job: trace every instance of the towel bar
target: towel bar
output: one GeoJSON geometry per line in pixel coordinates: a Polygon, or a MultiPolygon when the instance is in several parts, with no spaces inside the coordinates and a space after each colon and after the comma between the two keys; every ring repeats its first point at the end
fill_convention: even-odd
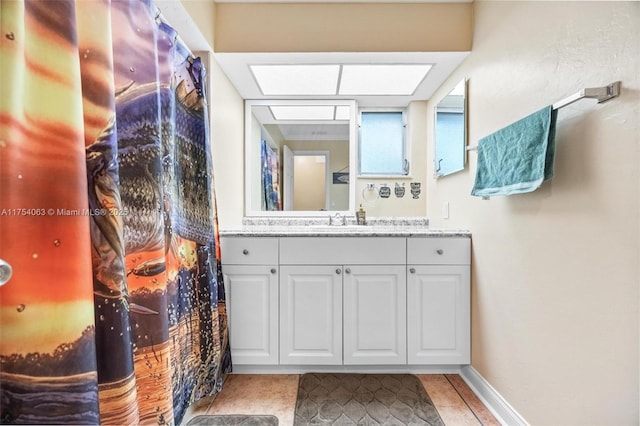
{"type": "MultiPolygon", "coordinates": [[[[569,105],[583,98],[592,99],[596,99],[598,103],[602,103],[619,96],[621,83],[619,80],[606,86],[593,88],[585,88],[570,96],[553,104],[553,109],[556,110],[569,105]]],[[[477,151],[477,145],[466,147],[466,151],[477,151]]]]}

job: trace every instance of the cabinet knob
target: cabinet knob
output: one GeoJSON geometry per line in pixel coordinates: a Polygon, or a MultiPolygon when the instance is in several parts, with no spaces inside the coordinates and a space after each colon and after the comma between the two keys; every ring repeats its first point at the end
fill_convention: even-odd
{"type": "Polygon", "coordinates": [[[444,252],[444,250],[442,249],[437,249],[436,252],[438,255],[442,255],[444,252]]]}
{"type": "Polygon", "coordinates": [[[275,274],[277,272],[276,268],[271,268],[270,270],[271,274],[275,274]]]}
{"type": "Polygon", "coordinates": [[[409,271],[411,274],[415,274],[416,273],[416,269],[414,268],[410,268],[409,271]]]}
{"type": "Polygon", "coordinates": [[[350,268],[346,268],[345,271],[347,274],[350,274],[351,272],[350,268]]]}
{"type": "Polygon", "coordinates": [[[243,249],[242,253],[245,255],[248,255],[249,254],[249,250],[247,249],[243,249]]]}
{"type": "Polygon", "coordinates": [[[341,272],[342,272],[340,268],[338,268],[335,270],[336,274],[341,274],[341,272]]]}

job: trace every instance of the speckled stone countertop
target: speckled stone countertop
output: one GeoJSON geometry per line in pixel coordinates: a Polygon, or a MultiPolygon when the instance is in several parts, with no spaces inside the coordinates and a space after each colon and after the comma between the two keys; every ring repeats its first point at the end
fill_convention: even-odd
{"type": "Polygon", "coordinates": [[[371,237],[471,237],[470,231],[457,229],[435,228],[429,228],[428,219],[407,217],[399,218],[369,218],[366,225],[357,225],[354,217],[346,217],[345,225],[329,225],[328,217],[310,218],[279,218],[245,218],[241,227],[220,230],[220,236],[242,236],[246,237],[253,236],[276,237],[346,237],[350,236],[371,237]]]}

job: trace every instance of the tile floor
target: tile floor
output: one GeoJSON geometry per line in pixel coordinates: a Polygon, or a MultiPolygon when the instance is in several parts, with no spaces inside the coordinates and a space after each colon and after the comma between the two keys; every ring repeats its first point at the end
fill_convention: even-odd
{"type": "MultiPolygon", "coordinates": [[[[280,426],[292,426],[293,420],[299,375],[269,375],[231,374],[227,378],[221,393],[215,397],[205,398],[189,407],[182,422],[185,426],[193,416],[205,414],[270,414],[278,417],[280,426]]],[[[451,426],[498,426],[499,423],[466,384],[458,374],[417,374],[446,425],[451,426]]]]}

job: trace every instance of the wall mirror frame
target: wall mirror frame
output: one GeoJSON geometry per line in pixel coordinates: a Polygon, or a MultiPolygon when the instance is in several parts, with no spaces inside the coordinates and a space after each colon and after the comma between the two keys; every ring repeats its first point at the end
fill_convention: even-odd
{"type": "Polygon", "coordinates": [[[355,215],[357,164],[357,103],[353,100],[245,100],[245,216],[327,216],[339,212],[345,215],[355,215]],[[299,201],[304,197],[295,195],[296,183],[298,190],[308,195],[314,192],[316,183],[324,187],[324,192],[315,199],[323,199],[322,203],[299,201]],[[325,170],[322,178],[311,179],[307,176],[312,167],[304,164],[303,160],[309,160],[325,170]],[[315,114],[314,109],[327,112],[332,110],[333,114],[321,117],[301,118],[304,112],[315,114]],[[301,165],[295,163],[299,156],[301,165]],[[297,176],[291,171],[299,170],[297,176]],[[275,194],[279,194],[278,202],[275,194]],[[267,160],[265,164],[265,149],[267,160]],[[269,170],[264,170],[266,164],[269,170]]]}
{"type": "Polygon", "coordinates": [[[434,177],[437,178],[449,175],[464,170],[467,161],[468,107],[468,79],[463,79],[443,98],[438,102],[434,109],[434,177]]]}

